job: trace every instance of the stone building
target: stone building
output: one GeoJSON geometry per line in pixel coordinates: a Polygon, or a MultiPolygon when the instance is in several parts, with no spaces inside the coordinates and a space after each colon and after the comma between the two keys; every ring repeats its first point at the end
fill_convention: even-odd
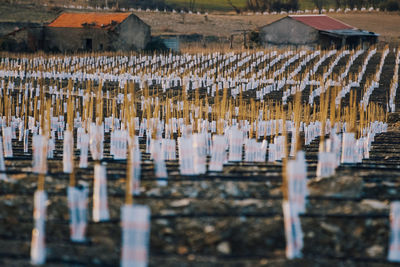
{"type": "Polygon", "coordinates": [[[145,48],[151,38],[150,27],[135,15],[131,13],[63,13],[48,25],[43,27],[43,50],[47,51],[62,52],[89,51],[120,51],[141,50],[145,48]]]}
{"type": "Polygon", "coordinates": [[[15,52],[33,52],[38,50],[42,45],[39,40],[43,39],[42,37],[42,26],[37,23],[11,22],[0,22],[0,50],[15,52]]]}
{"type": "Polygon", "coordinates": [[[301,46],[329,48],[333,46],[334,47],[339,48],[345,45],[351,46],[366,45],[377,42],[378,34],[372,32],[361,30],[332,18],[325,15],[290,15],[276,21],[260,28],[260,38],[263,46],[301,46]]]}

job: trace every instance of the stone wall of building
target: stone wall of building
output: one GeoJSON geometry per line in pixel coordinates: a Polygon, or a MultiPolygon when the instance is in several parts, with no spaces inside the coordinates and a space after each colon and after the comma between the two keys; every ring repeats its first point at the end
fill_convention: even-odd
{"type": "Polygon", "coordinates": [[[28,26],[24,28],[20,28],[2,36],[0,36],[0,50],[14,52],[34,52],[43,49],[43,28],[39,26],[37,27],[30,27],[28,26]]]}
{"type": "Polygon", "coordinates": [[[7,35],[15,31],[20,30],[26,28],[33,28],[40,27],[41,25],[37,23],[33,23],[15,22],[0,22],[0,37],[7,35]]]}
{"type": "Polygon", "coordinates": [[[151,33],[150,26],[145,23],[136,16],[135,15],[131,15],[113,30],[111,33],[113,35],[112,42],[112,46],[113,50],[120,51],[140,50],[145,49],[151,38],[151,33]]]}
{"type": "Polygon", "coordinates": [[[110,37],[107,31],[103,29],[91,28],[63,28],[45,27],[44,32],[44,48],[46,51],[61,52],[95,51],[109,50],[112,48],[110,44],[110,37]]]}

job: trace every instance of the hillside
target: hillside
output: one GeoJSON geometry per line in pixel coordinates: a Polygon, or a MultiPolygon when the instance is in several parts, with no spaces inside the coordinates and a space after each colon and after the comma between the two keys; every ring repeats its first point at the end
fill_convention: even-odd
{"type": "Polygon", "coordinates": [[[52,8],[34,5],[4,5],[0,4],[0,22],[28,22],[43,23],[48,22],[54,19],[63,9],[52,8]]]}
{"type": "MultiPolygon", "coordinates": [[[[153,35],[170,34],[199,34],[205,36],[215,36],[221,38],[228,38],[234,32],[238,30],[256,30],[257,28],[270,23],[282,17],[282,15],[236,15],[232,13],[228,14],[212,14],[206,15],[189,14],[181,15],[183,14],[144,12],[136,12],[134,13],[151,26],[153,35]]],[[[334,13],[328,15],[343,21],[358,28],[378,33],[381,35],[380,39],[389,42],[399,42],[400,30],[398,26],[400,23],[400,16],[396,13],[382,13],[360,13],[338,14],[334,13]]],[[[56,8],[21,5],[0,5],[0,22],[32,22],[39,23],[48,22],[54,19],[63,9],[56,8]]]]}
{"type": "MultiPolygon", "coordinates": [[[[147,0],[149,1],[141,0],[136,1],[124,0],[118,0],[119,6],[122,7],[130,7],[142,4],[144,8],[149,7],[153,9],[158,8],[162,9],[165,6],[169,8],[173,8],[178,10],[183,9],[187,9],[190,7],[189,0],[147,0]]],[[[27,4],[38,4],[64,6],[64,5],[85,6],[90,5],[94,7],[97,6],[104,6],[105,2],[104,0],[45,0],[40,1],[26,0],[12,1],[14,0],[0,0],[0,4],[18,3],[27,4]]],[[[233,11],[233,9],[227,0],[195,0],[194,11],[206,11],[211,12],[215,11],[220,12],[228,12],[233,11]]],[[[299,0],[299,7],[301,10],[310,9],[314,9],[315,7],[312,0],[299,0]]],[[[246,6],[246,0],[231,0],[232,4],[237,7],[244,10],[246,6]]],[[[335,0],[325,0],[325,8],[335,7],[335,0]]],[[[110,7],[116,5],[117,0],[107,0],[107,2],[110,7]]]]}
{"type": "MultiPolygon", "coordinates": [[[[196,8],[200,10],[206,10],[227,11],[232,11],[232,7],[229,5],[227,0],[196,0],[196,8]]],[[[188,7],[188,0],[166,0],[166,3],[176,8],[183,8],[188,7]]],[[[299,5],[301,10],[310,9],[314,9],[315,7],[312,0],[299,0],[299,5]]],[[[246,8],[246,0],[233,0],[232,3],[239,8],[246,8]]],[[[334,0],[326,0],[326,8],[334,7],[334,0]]]]}

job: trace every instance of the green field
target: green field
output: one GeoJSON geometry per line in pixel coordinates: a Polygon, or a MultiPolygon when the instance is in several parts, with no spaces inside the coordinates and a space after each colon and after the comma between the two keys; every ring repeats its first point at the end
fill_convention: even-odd
{"type": "MultiPolygon", "coordinates": [[[[196,10],[211,10],[224,11],[228,11],[233,10],[231,6],[228,4],[226,0],[197,0],[196,3],[196,10]]],[[[167,4],[176,8],[188,8],[189,6],[189,1],[187,0],[166,0],[167,4]]],[[[232,3],[239,8],[244,8],[246,5],[246,0],[232,0],[232,3]]]]}
{"type": "MultiPolygon", "coordinates": [[[[232,7],[227,3],[227,0],[196,0],[196,10],[207,10],[228,11],[233,11],[232,7]]],[[[189,8],[189,0],[166,0],[166,3],[176,8],[189,8]]],[[[312,9],[315,7],[312,0],[299,0],[300,9],[304,10],[305,9],[312,9]]],[[[232,3],[239,8],[244,8],[246,5],[246,0],[232,0],[232,3]]],[[[327,0],[327,8],[334,7],[334,0],[327,0]]]]}

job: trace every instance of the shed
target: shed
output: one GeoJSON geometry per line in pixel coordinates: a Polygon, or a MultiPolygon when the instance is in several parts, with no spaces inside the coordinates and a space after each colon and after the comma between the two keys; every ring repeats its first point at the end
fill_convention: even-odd
{"type": "Polygon", "coordinates": [[[168,51],[169,50],[176,52],[180,52],[180,37],[179,35],[163,34],[165,35],[160,35],[159,37],[162,43],[168,51]]]}
{"type": "Polygon", "coordinates": [[[144,49],[150,40],[150,27],[135,15],[131,13],[63,13],[48,25],[44,27],[44,50],[65,52],[78,51],[121,51],[140,50],[144,49]]]}
{"type": "Polygon", "coordinates": [[[351,46],[364,45],[368,45],[377,42],[378,34],[371,32],[362,30],[332,18],[325,15],[291,15],[285,17],[265,26],[261,27],[260,32],[260,38],[263,45],[266,46],[274,45],[279,46],[305,46],[314,47],[319,46],[323,48],[328,48],[334,46],[338,48],[345,45],[351,46]]]}

